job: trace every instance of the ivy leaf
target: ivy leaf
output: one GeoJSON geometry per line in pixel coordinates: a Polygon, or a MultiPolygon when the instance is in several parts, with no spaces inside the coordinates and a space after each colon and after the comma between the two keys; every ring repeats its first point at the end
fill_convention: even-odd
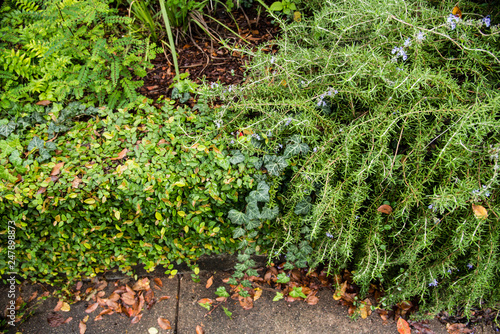
{"type": "Polygon", "coordinates": [[[307,144],[303,143],[291,143],[293,144],[288,144],[285,150],[284,155],[287,159],[299,154],[305,154],[309,151],[309,147],[307,144]]]}
{"type": "Polygon", "coordinates": [[[253,196],[256,200],[256,201],[265,202],[269,202],[269,187],[265,181],[262,181],[258,183],[257,189],[251,192],[252,193],[254,193],[253,196]]]}
{"type": "Polygon", "coordinates": [[[290,280],[290,279],[285,273],[281,273],[277,275],[277,283],[281,283],[285,284],[289,282],[290,280]]]}
{"type": "Polygon", "coordinates": [[[42,148],[38,150],[40,151],[39,152],[40,156],[36,159],[38,162],[42,162],[51,158],[51,155],[48,150],[44,149],[46,148],[42,148]]]}
{"type": "Polygon", "coordinates": [[[226,290],[224,286],[219,286],[216,291],[215,293],[217,296],[224,297],[228,297],[230,296],[228,292],[226,290]]]}
{"type": "Polygon", "coordinates": [[[269,10],[274,11],[279,11],[283,10],[283,5],[281,1],[277,1],[273,3],[269,8],[269,10]]]}
{"type": "Polygon", "coordinates": [[[245,160],[245,156],[238,150],[236,150],[235,152],[234,150],[233,156],[229,158],[229,162],[234,165],[242,162],[245,160]]]}
{"type": "Polygon", "coordinates": [[[256,201],[251,201],[247,206],[246,210],[246,214],[248,218],[248,220],[260,219],[261,217],[258,206],[256,201]]]}
{"type": "MultiPolygon", "coordinates": [[[[259,227],[261,223],[260,220],[254,219],[252,220],[251,220],[244,226],[248,229],[246,230],[250,230],[259,227]]],[[[252,235],[249,234],[249,238],[252,238],[254,236],[252,232],[252,235]]],[[[256,232],[257,234],[257,231],[253,231],[256,232]]]]}
{"type": "Polygon", "coordinates": [[[254,164],[255,169],[260,170],[263,164],[263,161],[260,159],[259,159],[255,161],[254,164]]]}
{"type": "Polygon", "coordinates": [[[310,211],[312,207],[312,205],[310,202],[312,197],[308,196],[306,198],[298,203],[297,204],[294,210],[294,213],[298,215],[307,215],[310,211]]]}
{"type": "Polygon", "coordinates": [[[39,149],[39,150],[44,148],[44,141],[37,136],[36,136],[29,142],[27,150],[30,151],[31,151],[36,148],[39,149]]]}
{"type": "Polygon", "coordinates": [[[9,124],[4,124],[0,125],[0,135],[1,135],[7,138],[16,128],[16,124],[12,122],[7,123],[9,124]]]}
{"type": "Polygon", "coordinates": [[[261,219],[268,220],[272,220],[276,218],[279,213],[279,208],[276,206],[272,208],[270,208],[266,205],[263,209],[261,215],[261,219]]]}
{"type": "Polygon", "coordinates": [[[308,297],[303,293],[302,288],[303,287],[293,287],[293,290],[289,293],[289,297],[290,296],[294,298],[302,298],[306,299],[308,297]]]}
{"type": "Polygon", "coordinates": [[[276,157],[274,156],[266,156],[268,155],[264,156],[264,161],[265,167],[270,175],[277,176],[281,175],[280,174],[282,170],[288,166],[288,163],[283,156],[276,157]],[[267,159],[265,158],[268,157],[267,159]]]}
{"type": "Polygon", "coordinates": [[[276,295],[273,299],[273,301],[278,301],[284,298],[283,293],[277,292],[276,291],[276,295]]]}
{"type": "Polygon", "coordinates": [[[231,209],[228,214],[229,219],[235,224],[240,225],[244,224],[244,223],[248,222],[248,218],[246,214],[236,210],[232,209],[231,209]]]}
{"type": "Polygon", "coordinates": [[[233,239],[236,239],[244,235],[245,234],[245,230],[243,228],[240,227],[236,228],[233,232],[233,239]]]}

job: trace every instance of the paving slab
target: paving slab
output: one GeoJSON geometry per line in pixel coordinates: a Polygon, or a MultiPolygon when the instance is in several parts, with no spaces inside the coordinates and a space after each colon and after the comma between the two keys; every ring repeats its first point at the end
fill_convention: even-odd
{"type": "MultiPolygon", "coordinates": [[[[297,334],[324,333],[367,333],[378,334],[397,333],[396,325],[394,321],[383,322],[379,315],[374,313],[366,319],[353,320],[348,316],[347,308],[338,304],[332,297],[332,292],[326,289],[322,290],[317,294],[319,301],[316,305],[309,305],[301,300],[290,303],[283,300],[273,302],[274,293],[264,290],[261,297],[254,302],[254,308],[245,311],[238,302],[229,298],[224,305],[232,314],[231,319],[225,314],[223,309],[219,306],[208,315],[208,311],[197,303],[202,298],[216,299],[215,291],[218,286],[226,286],[228,291],[230,287],[221,280],[229,274],[205,272],[200,274],[201,283],[194,283],[188,276],[180,280],[178,334],[194,334],[198,324],[204,329],[205,334],[226,333],[256,334],[267,333],[293,333],[297,334]],[[213,275],[213,286],[206,289],[206,282],[213,275]]],[[[436,321],[432,321],[431,327],[436,334],[447,334],[446,328],[436,321]]]]}
{"type": "MultiPolygon", "coordinates": [[[[152,289],[157,299],[163,296],[170,296],[170,298],[165,300],[159,301],[152,306],[150,310],[144,310],[142,318],[138,323],[132,324],[131,319],[123,314],[111,314],[103,315],[101,320],[94,320],[97,315],[104,309],[100,306],[93,312],[89,314],[89,318],[86,324],[87,328],[84,334],[130,334],[142,333],[147,334],[150,327],[155,327],[159,334],[174,334],[177,305],[178,280],[175,276],[173,279],[161,278],[163,285],[162,290],[152,289]],[[163,317],[170,321],[172,330],[164,330],[159,327],[157,318],[163,317]]],[[[79,324],[82,319],[88,315],[85,311],[89,305],[95,302],[80,301],[70,305],[70,312],[64,312],[60,311],[58,312],[65,320],[69,317],[73,318],[70,322],[54,328],[49,326],[47,319],[57,304],[58,299],[54,297],[49,297],[36,308],[33,315],[21,324],[17,323],[15,327],[10,327],[7,333],[12,334],[20,333],[27,334],[80,334],[79,324]]],[[[35,291],[38,291],[38,295],[41,295],[47,287],[40,285],[28,286],[22,289],[22,295],[25,300],[35,291]]],[[[7,286],[0,286],[0,305],[2,305],[2,312],[8,302],[6,294],[7,286]]],[[[108,285],[105,290],[105,297],[109,296],[117,287],[114,283],[120,281],[108,281],[108,285]]],[[[90,286],[90,282],[83,284],[82,290],[90,286]]],[[[51,293],[56,288],[50,288],[51,293]]],[[[133,281],[128,285],[133,286],[133,281]]],[[[153,281],[150,286],[153,287],[153,281]]]]}

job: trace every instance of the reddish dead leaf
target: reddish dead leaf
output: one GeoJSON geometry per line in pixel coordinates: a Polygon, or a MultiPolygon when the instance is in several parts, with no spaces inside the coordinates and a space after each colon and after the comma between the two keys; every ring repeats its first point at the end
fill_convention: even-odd
{"type": "Polygon", "coordinates": [[[109,308],[115,310],[113,311],[120,312],[121,310],[121,308],[120,308],[118,303],[115,301],[108,299],[106,299],[106,304],[109,308]]]}
{"type": "Polygon", "coordinates": [[[65,320],[62,315],[54,312],[51,312],[47,317],[47,319],[49,326],[53,327],[57,327],[64,323],[65,320]]]}
{"type": "Polygon", "coordinates": [[[230,279],[230,277],[226,277],[228,278],[224,278],[223,281],[222,279],[223,283],[228,283],[230,279]]]}
{"type": "Polygon", "coordinates": [[[97,291],[101,291],[105,289],[107,287],[108,283],[106,281],[102,281],[97,288],[97,291]]]}
{"type": "Polygon", "coordinates": [[[154,281],[157,286],[162,287],[163,285],[163,284],[160,278],[154,278],[154,281]]]}
{"type": "Polygon", "coordinates": [[[18,174],[17,177],[17,179],[15,183],[17,183],[21,181],[23,180],[21,179],[23,179],[21,174],[18,174]]]}
{"type": "Polygon", "coordinates": [[[135,291],[147,290],[150,289],[150,282],[148,278],[146,277],[141,279],[140,279],[136,282],[132,288],[135,291]]]}
{"type": "Polygon", "coordinates": [[[171,329],[171,326],[170,321],[163,317],[159,317],[158,320],[157,319],[159,325],[162,329],[167,330],[171,329]]]}
{"type": "Polygon", "coordinates": [[[397,306],[403,310],[406,311],[407,311],[414,305],[409,301],[403,301],[397,304],[397,306]]]}
{"type": "Polygon", "coordinates": [[[39,101],[35,104],[37,105],[46,106],[52,103],[51,101],[47,100],[43,100],[39,101]]]}
{"type": "Polygon", "coordinates": [[[248,310],[253,308],[253,301],[252,297],[248,296],[249,297],[244,297],[240,296],[239,301],[239,302],[243,309],[248,310]]]}
{"type": "Polygon", "coordinates": [[[40,187],[38,191],[37,190],[37,194],[40,194],[45,193],[45,192],[47,188],[45,187],[40,187]]]}
{"type": "Polygon", "coordinates": [[[397,322],[397,327],[398,333],[403,334],[411,334],[411,330],[406,320],[405,320],[401,317],[400,316],[397,322]]]}
{"type": "Polygon", "coordinates": [[[212,286],[213,282],[213,276],[211,276],[207,281],[206,285],[206,289],[210,288],[212,286]]]}
{"type": "Polygon", "coordinates": [[[150,303],[151,303],[153,296],[154,298],[154,293],[152,289],[149,289],[148,291],[147,289],[144,297],[145,298],[145,302],[149,304],[150,303]]]}
{"type": "Polygon", "coordinates": [[[34,300],[37,296],[38,292],[36,290],[30,297],[28,300],[28,303],[34,300]]]}
{"type": "Polygon", "coordinates": [[[389,214],[393,213],[392,212],[392,207],[388,205],[384,204],[385,205],[382,205],[376,210],[382,213],[389,214]]]}
{"type": "Polygon", "coordinates": [[[211,305],[213,304],[213,300],[208,298],[202,298],[204,299],[200,299],[198,302],[198,303],[203,304],[207,304],[207,303],[211,305]]]}
{"type": "Polygon", "coordinates": [[[104,309],[104,310],[100,312],[98,316],[101,316],[102,318],[103,315],[112,314],[114,313],[113,310],[109,309],[104,309]]]}
{"type": "Polygon", "coordinates": [[[473,333],[471,332],[473,331],[466,327],[466,324],[458,323],[454,324],[447,324],[446,327],[449,334],[464,334],[473,333]]]}
{"type": "Polygon", "coordinates": [[[95,311],[99,305],[99,303],[95,303],[91,305],[84,311],[87,313],[91,313],[95,311]]]}
{"type": "Polygon", "coordinates": [[[263,290],[259,288],[256,288],[255,291],[255,295],[254,293],[253,300],[255,301],[259,299],[261,297],[263,290]]]}
{"type": "Polygon", "coordinates": [[[59,162],[61,163],[57,163],[53,168],[50,175],[53,176],[55,176],[59,174],[60,173],[60,169],[64,166],[64,162],[59,162]]]}
{"type": "Polygon", "coordinates": [[[315,294],[310,294],[305,300],[306,303],[310,305],[316,305],[318,303],[319,299],[315,294]]]}
{"type": "Polygon", "coordinates": [[[205,333],[203,329],[200,325],[197,325],[196,328],[196,334],[203,334],[205,333]]]}
{"type": "Polygon", "coordinates": [[[170,296],[163,296],[159,298],[159,301],[166,300],[170,298],[170,296]]]}
{"type": "Polygon", "coordinates": [[[159,86],[155,85],[153,86],[145,86],[147,89],[151,91],[152,90],[159,88],[159,86]]]}
{"type": "Polygon", "coordinates": [[[65,324],[70,322],[70,320],[71,322],[73,318],[72,317],[68,317],[63,323],[65,324]]]}
{"type": "Polygon", "coordinates": [[[435,332],[431,330],[428,326],[422,323],[418,322],[409,322],[410,326],[414,328],[417,332],[417,334],[435,334],[435,332]]]}
{"type": "Polygon", "coordinates": [[[227,297],[218,297],[217,296],[216,301],[221,302],[225,302],[227,299],[227,297]]]}
{"type": "Polygon", "coordinates": [[[63,305],[63,300],[60,299],[55,307],[53,311],[56,312],[58,312],[61,308],[63,305]]]}
{"type": "Polygon", "coordinates": [[[100,315],[99,315],[95,317],[94,320],[94,321],[98,321],[103,319],[104,318],[100,315]]]}
{"type": "Polygon", "coordinates": [[[82,288],[83,284],[80,280],[78,283],[77,281],[76,287],[77,292],[78,291],[82,288]]]}
{"type": "Polygon", "coordinates": [[[100,298],[104,296],[105,295],[105,291],[100,291],[97,293],[97,297],[101,297],[100,298]]]}
{"type": "Polygon", "coordinates": [[[119,153],[117,157],[112,158],[109,160],[119,160],[123,159],[126,155],[128,151],[128,149],[126,148],[124,149],[119,153]]]}
{"type": "Polygon", "coordinates": [[[86,332],[87,326],[83,321],[80,321],[79,326],[80,334],[84,334],[86,332]]]}
{"type": "Polygon", "coordinates": [[[133,317],[131,321],[132,324],[136,323],[140,321],[143,315],[142,313],[140,314],[139,314],[133,317]]]}
{"type": "Polygon", "coordinates": [[[125,285],[126,291],[134,296],[136,295],[134,294],[136,294],[134,290],[127,285],[125,285]]]}

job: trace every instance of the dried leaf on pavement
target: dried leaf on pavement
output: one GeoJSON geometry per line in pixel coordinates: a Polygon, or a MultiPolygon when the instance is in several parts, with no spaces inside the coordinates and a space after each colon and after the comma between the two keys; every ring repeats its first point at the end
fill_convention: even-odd
{"type": "Polygon", "coordinates": [[[50,327],[57,327],[64,323],[65,320],[62,315],[54,312],[51,312],[47,317],[47,321],[50,327]]]}
{"type": "Polygon", "coordinates": [[[150,289],[150,282],[148,278],[146,277],[141,279],[140,279],[136,282],[132,288],[135,291],[147,290],[150,289]]]}
{"type": "Polygon", "coordinates": [[[458,323],[454,324],[447,324],[446,327],[449,334],[465,334],[472,333],[472,330],[466,327],[466,324],[458,323]]]}
{"type": "Polygon", "coordinates": [[[87,313],[91,313],[96,310],[99,305],[100,304],[96,302],[96,303],[93,304],[88,307],[85,311],[87,313]]]}
{"type": "Polygon", "coordinates": [[[69,312],[70,310],[70,305],[68,303],[64,302],[63,301],[62,307],[59,309],[64,312],[69,312]]]}
{"type": "Polygon", "coordinates": [[[170,321],[163,317],[159,317],[158,319],[158,323],[159,325],[162,329],[167,330],[171,329],[171,326],[170,321]]]}
{"type": "Polygon", "coordinates": [[[196,328],[196,334],[203,334],[205,333],[203,329],[200,325],[197,325],[196,328]]]}
{"type": "Polygon", "coordinates": [[[57,304],[53,310],[54,312],[58,312],[61,308],[63,304],[63,300],[60,299],[57,304]]]}
{"type": "Polygon", "coordinates": [[[154,281],[157,286],[162,287],[163,285],[163,284],[160,278],[154,278],[154,281]]]}
{"type": "Polygon", "coordinates": [[[87,326],[83,321],[80,321],[79,326],[80,334],[84,334],[86,332],[87,326]]]}

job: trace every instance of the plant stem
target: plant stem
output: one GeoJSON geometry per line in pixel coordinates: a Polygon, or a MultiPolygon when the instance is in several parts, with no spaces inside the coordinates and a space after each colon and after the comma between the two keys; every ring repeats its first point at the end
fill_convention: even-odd
{"type": "Polygon", "coordinates": [[[168,16],[165,7],[165,0],[160,0],[160,3],[161,11],[165,24],[169,41],[169,44],[174,64],[176,74],[177,78],[180,78],[180,74],[178,66],[176,50],[175,49],[175,45],[168,16]]]}

